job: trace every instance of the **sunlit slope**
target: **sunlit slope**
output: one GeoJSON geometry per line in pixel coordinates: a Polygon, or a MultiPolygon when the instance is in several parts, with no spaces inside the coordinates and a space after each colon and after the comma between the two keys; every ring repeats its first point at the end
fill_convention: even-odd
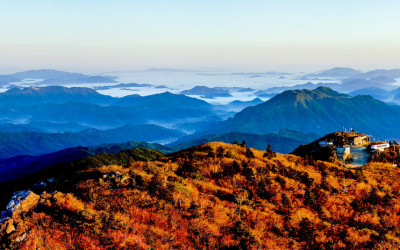
{"type": "MultiPolygon", "coordinates": [[[[137,158],[126,161],[115,161],[114,165],[99,166],[81,164],[66,178],[58,178],[49,191],[27,201],[28,205],[18,207],[13,217],[4,223],[0,234],[3,245],[22,249],[43,248],[47,247],[60,249],[81,247],[89,249],[102,248],[223,248],[227,247],[288,249],[306,248],[310,249],[335,248],[351,249],[358,248],[399,248],[400,190],[399,178],[400,170],[390,165],[377,163],[370,164],[359,170],[346,169],[338,163],[330,163],[318,161],[307,161],[297,156],[277,154],[224,143],[208,143],[165,156],[161,155],[144,161],[137,158]]],[[[123,156],[109,155],[117,158],[123,156]]]]}

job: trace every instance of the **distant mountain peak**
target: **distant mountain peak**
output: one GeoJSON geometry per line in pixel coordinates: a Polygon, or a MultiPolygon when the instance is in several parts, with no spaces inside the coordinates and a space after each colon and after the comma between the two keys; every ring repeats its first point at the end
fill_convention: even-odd
{"type": "Polygon", "coordinates": [[[212,88],[205,86],[196,86],[190,89],[181,91],[180,93],[182,94],[189,95],[199,95],[203,97],[204,98],[226,97],[231,97],[230,91],[228,89],[217,87],[212,88]]]}
{"type": "Polygon", "coordinates": [[[332,97],[347,97],[348,95],[341,93],[338,92],[329,87],[321,86],[313,90],[318,91],[332,97]]]}
{"type": "Polygon", "coordinates": [[[21,89],[17,88],[13,88],[7,91],[0,94],[0,105],[22,105],[22,106],[43,104],[52,103],[58,104],[65,103],[70,101],[79,102],[87,102],[99,104],[107,104],[111,103],[114,99],[110,96],[106,95],[102,95],[95,90],[90,88],[82,87],[72,87],[54,86],[36,87],[32,86],[32,87],[23,88],[21,89]]]}
{"type": "Polygon", "coordinates": [[[73,78],[86,77],[86,75],[79,73],[74,73],[63,71],[51,69],[39,69],[37,70],[29,70],[10,74],[10,76],[15,77],[19,79],[29,78],[38,79],[60,78],[58,77],[66,78],[73,78]]]}
{"type": "Polygon", "coordinates": [[[93,83],[115,83],[115,77],[110,76],[87,75],[79,73],[75,73],[63,71],[51,69],[40,69],[38,70],[31,70],[19,72],[7,75],[1,75],[0,78],[3,82],[11,83],[21,81],[25,79],[33,79],[42,80],[33,84],[42,85],[57,85],[70,84],[93,83]]]}
{"type": "Polygon", "coordinates": [[[169,91],[165,91],[165,92],[157,94],[155,95],[164,96],[170,96],[179,95],[183,95],[181,94],[175,94],[169,91]]]}
{"type": "Polygon", "coordinates": [[[333,78],[339,77],[337,78],[349,77],[362,74],[362,72],[361,71],[350,68],[344,67],[335,67],[330,69],[321,71],[320,72],[306,75],[306,77],[335,77],[333,78]]]}
{"type": "Polygon", "coordinates": [[[327,98],[346,97],[347,95],[339,93],[335,91],[328,87],[319,87],[313,90],[306,89],[298,90],[287,90],[277,95],[270,100],[274,100],[289,101],[297,103],[299,102],[303,104],[304,105],[306,101],[310,101],[316,99],[327,98]]]}
{"type": "Polygon", "coordinates": [[[399,119],[400,110],[396,107],[392,107],[369,96],[361,96],[351,97],[347,95],[339,93],[327,87],[321,87],[313,90],[289,90],[277,95],[269,100],[260,104],[246,108],[240,112],[236,113],[233,118],[228,119],[222,126],[223,131],[236,131],[250,133],[270,133],[285,128],[300,131],[304,133],[313,133],[322,134],[342,128],[343,126],[350,127],[358,127],[371,134],[388,135],[395,136],[399,135],[397,126],[399,119]]]}

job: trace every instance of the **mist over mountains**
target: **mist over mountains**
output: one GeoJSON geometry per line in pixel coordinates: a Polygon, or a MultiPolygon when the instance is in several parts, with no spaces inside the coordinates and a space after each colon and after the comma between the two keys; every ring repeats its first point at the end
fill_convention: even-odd
{"type": "MultiPolygon", "coordinates": [[[[339,92],[348,93],[362,89],[374,87],[389,91],[399,88],[396,79],[400,77],[400,69],[381,69],[364,72],[350,68],[338,67],[309,74],[304,73],[294,74],[275,72],[221,72],[217,70],[183,70],[175,69],[166,71],[157,69],[158,70],[133,71],[130,76],[127,72],[112,72],[118,76],[90,75],[54,70],[32,70],[0,76],[0,82],[4,82],[3,86],[8,88],[15,87],[63,85],[64,86],[80,86],[84,85],[108,94],[125,93],[119,96],[131,95],[135,93],[161,93],[167,90],[176,93],[182,93],[213,102],[230,98],[230,102],[236,100],[232,98],[241,98],[247,96],[265,98],[270,98],[274,95],[290,89],[312,89],[322,86],[331,88],[339,92]],[[182,77],[186,88],[173,84],[173,79],[182,77]],[[218,81],[225,82],[227,77],[232,84],[218,86],[218,81]],[[168,84],[163,80],[169,77],[168,84]],[[78,79],[87,79],[82,81],[78,79]]],[[[388,97],[396,102],[393,94],[388,97]]],[[[391,101],[387,98],[381,101],[391,101]]],[[[243,99],[235,99],[243,101],[243,99]]]]}
{"type": "MultiPolygon", "coordinates": [[[[380,140],[399,137],[400,107],[395,104],[399,94],[396,70],[366,72],[343,68],[337,68],[301,77],[311,82],[297,84],[299,75],[277,74],[229,74],[230,77],[255,78],[273,78],[280,81],[286,80],[293,85],[280,85],[270,88],[197,86],[184,89],[158,89],[158,85],[142,83],[119,83],[119,79],[54,71],[33,71],[0,77],[5,80],[31,81],[23,77],[44,77],[30,86],[6,83],[9,88],[0,94],[0,197],[0,204],[6,205],[8,200],[34,203],[30,199],[41,193],[39,205],[24,216],[32,220],[30,216],[49,204],[62,204],[54,201],[65,192],[68,197],[80,197],[84,201],[97,202],[94,208],[103,211],[98,215],[88,208],[77,214],[84,217],[86,231],[102,225],[96,232],[116,219],[95,219],[99,216],[120,216],[114,206],[140,200],[135,209],[151,201],[156,202],[164,215],[187,213],[188,235],[194,235],[193,226],[199,218],[205,219],[203,208],[208,209],[202,202],[214,203],[214,213],[235,219],[240,210],[240,219],[228,231],[250,228],[251,224],[243,224],[248,218],[247,208],[257,215],[260,204],[254,207],[253,200],[267,204],[262,213],[270,209],[276,218],[281,218],[283,226],[293,231],[301,225],[301,232],[311,232],[310,221],[320,227],[329,225],[328,208],[329,198],[346,193],[349,188],[341,183],[352,178],[357,182],[354,193],[365,193],[365,198],[341,206],[353,209],[354,213],[365,210],[361,206],[393,199],[394,194],[388,191],[382,198],[369,198],[379,196],[379,187],[371,188],[369,192],[358,191],[367,185],[364,169],[343,168],[343,162],[322,162],[289,154],[303,145],[316,142],[326,134],[345,128],[363,132],[380,140]],[[310,220],[296,220],[297,213],[301,213],[314,214],[310,220]],[[100,189],[107,193],[107,202],[97,200],[100,189]],[[118,97],[105,94],[123,90],[129,93],[118,97]],[[204,197],[190,200],[193,192],[204,197]],[[68,86],[85,81],[85,87],[68,86]],[[148,200],[131,196],[139,193],[148,200]],[[304,204],[293,211],[294,204],[304,204]],[[242,200],[246,203],[241,207],[236,207],[242,200]],[[215,208],[216,201],[225,204],[215,208]],[[297,194],[291,194],[293,190],[302,190],[297,194]],[[344,179],[340,183],[335,179],[339,177],[344,179]],[[157,92],[144,95],[149,90],[157,92]],[[295,183],[297,188],[290,187],[295,183]]],[[[0,216],[0,241],[6,239],[16,246],[19,241],[13,239],[24,231],[18,218],[19,210],[7,209],[0,216]]],[[[374,159],[392,159],[391,168],[397,160],[391,155],[373,155],[374,159]]],[[[179,71],[154,70],[146,73],[175,74],[183,73],[179,71]]],[[[376,170],[370,170],[367,177],[381,180],[376,170]]],[[[57,213],[45,216],[57,218],[58,214],[69,209],[56,209],[57,213]]],[[[292,236],[293,244],[303,244],[298,236],[292,236]]],[[[79,200],[62,202],[70,207],[79,200]]],[[[389,205],[382,210],[394,214],[389,205]]],[[[373,246],[374,238],[362,246],[373,246]]],[[[200,229],[208,228],[209,222],[202,223],[200,229]]],[[[332,230],[325,230],[327,235],[335,235],[332,230]]],[[[235,232],[230,237],[244,234],[235,232]]],[[[225,221],[220,228],[225,231],[225,221]]],[[[335,209],[330,214],[339,214],[335,209]]],[[[275,228],[268,231],[278,233],[275,228]]]]}
{"type": "Polygon", "coordinates": [[[400,22],[400,1],[218,1],[66,1],[2,1],[0,63],[0,249],[277,249],[400,249],[400,46],[400,34],[396,31],[400,22]]]}
{"type": "Polygon", "coordinates": [[[54,85],[57,84],[71,84],[94,83],[115,83],[114,78],[116,77],[108,76],[94,76],[77,73],[74,73],[56,70],[50,69],[43,69],[39,70],[31,70],[5,75],[0,75],[0,84],[5,85],[10,83],[22,81],[26,79],[37,79],[41,81],[36,82],[35,85],[46,84],[54,85]]]}
{"type": "Polygon", "coordinates": [[[73,87],[69,88],[61,86],[47,86],[45,87],[33,87],[18,89],[20,88],[13,88],[6,91],[0,94],[0,105],[15,105],[24,106],[37,105],[49,103],[54,104],[60,104],[71,101],[79,102],[84,102],[96,104],[110,104],[113,102],[113,98],[111,96],[101,95],[96,91],[90,88],[77,87],[73,87]]]}
{"type": "Polygon", "coordinates": [[[166,143],[178,139],[184,135],[182,132],[175,130],[165,128],[155,125],[125,125],[125,126],[107,130],[87,129],[79,132],[51,133],[24,132],[14,133],[8,133],[0,132],[0,158],[7,158],[19,155],[38,155],[53,152],[70,147],[83,146],[96,146],[105,143],[124,143],[130,141],[161,142],[166,143]]]}
{"type": "Polygon", "coordinates": [[[320,77],[343,78],[356,78],[367,79],[380,77],[393,78],[400,78],[400,69],[378,69],[366,72],[364,72],[350,68],[341,67],[337,67],[330,69],[321,71],[317,73],[308,74],[303,77],[320,77]]]}
{"type": "Polygon", "coordinates": [[[7,121],[13,121],[18,123],[27,122],[75,123],[85,126],[101,127],[114,126],[121,126],[127,124],[160,123],[176,123],[188,120],[217,120],[219,119],[213,110],[213,106],[204,101],[182,95],[173,94],[168,92],[147,96],[132,95],[119,98],[103,95],[89,88],[69,88],[57,86],[51,86],[47,87],[33,87],[21,89],[12,89],[0,94],[0,108],[1,112],[0,119],[7,121]]]}
{"type": "Polygon", "coordinates": [[[358,75],[362,75],[362,73],[361,71],[350,68],[338,67],[327,70],[324,70],[320,72],[316,73],[308,74],[303,77],[323,77],[342,78],[346,78],[353,77],[358,75]]]}
{"type": "MultiPolygon", "coordinates": [[[[317,137],[343,128],[353,128],[380,137],[396,137],[400,136],[396,125],[399,121],[400,107],[377,100],[396,100],[399,91],[396,86],[397,70],[378,70],[365,73],[347,68],[333,68],[333,69],[302,76],[310,79],[328,77],[339,82],[310,83],[261,89],[255,89],[248,87],[215,87],[197,86],[190,89],[146,95],[133,94],[117,97],[99,93],[102,85],[90,85],[91,87],[71,87],[42,84],[46,80],[57,79],[72,83],[84,78],[90,80],[99,77],[53,70],[35,70],[0,76],[3,79],[23,81],[27,79],[40,79],[42,86],[26,87],[16,85],[0,94],[0,123],[1,143],[0,158],[7,158],[22,155],[32,155],[36,156],[78,146],[93,147],[103,143],[124,143],[130,141],[157,142],[169,144],[170,150],[176,150],[210,141],[223,141],[229,143],[236,141],[247,141],[249,146],[262,150],[271,144],[276,151],[285,153],[290,152],[298,145],[308,143],[317,137]],[[211,103],[217,98],[230,98],[226,104],[211,103]],[[238,97],[247,96],[245,100],[238,97]],[[264,100],[255,96],[263,96],[264,100]]],[[[105,87],[104,90],[129,87],[141,89],[154,88],[152,84],[121,83],[115,82],[112,88],[105,87]]],[[[266,77],[277,77],[282,80],[281,76],[295,79],[296,75],[274,73],[262,75],[266,77]]],[[[146,73],[178,74],[199,73],[199,72],[178,71],[168,72],[158,70],[146,73]]],[[[240,74],[228,74],[232,77],[243,77],[253,75],[241,72],[240,74]]],[[[114,77],[107,77],[115,81],[119,80],[114,77]]]]}

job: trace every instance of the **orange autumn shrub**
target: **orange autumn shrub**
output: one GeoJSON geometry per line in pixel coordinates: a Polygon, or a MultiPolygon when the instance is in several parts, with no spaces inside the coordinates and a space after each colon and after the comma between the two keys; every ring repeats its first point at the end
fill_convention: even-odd
{"type": "Polygon", "coordinates": [[[342,164],[309,160],[293,155],[271,154],[265,156],[264,152],[239,146],[222,143],[208,143],[149,161],[131,161],[126,165],[113,165],[76,171],[71,179],[60,180],[58,192],[41,194],[35,205],[21,212],[18,228],[9,235],[2,226],[0,233],[0,240],[4,246],[21,249],[69,249],[73,248],[96,249],[210,249],[224,248],[247,249],[366,249],[374,248],[398,249],[400,240],[400,195],[399,169],[387,164],[371,163],[359,170],[344,168],[342,164]]]}

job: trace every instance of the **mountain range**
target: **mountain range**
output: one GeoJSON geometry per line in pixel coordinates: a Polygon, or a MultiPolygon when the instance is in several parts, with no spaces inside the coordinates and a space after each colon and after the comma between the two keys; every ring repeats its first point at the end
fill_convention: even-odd
{"type": "Polygon", "coordinates": [[[318,87],[328,87],[334,89],[335,91],[347,93],[372,88],[378,88],[385,91],[391,91],[398,92],[400,89],[397,85],[393,85],[393,83],[397,82],[393,79],[384,77],[378,77],[370,79],[356,78],[348,78],[341,80],[341,83],[319,83],[315,84],[311,82],[304,83],[291,86],[286,86],[274,87],[263,90],[258,91],[254,94],[260,97],[271,97],[276,94],[281,93],[286,90],[307,89],[314,89],[318,87]]]}
{"type": "MultiPolygon", "coordinates": [[[[275,152],[288,153],[292,151],[299,145],[308,143],[317,138],[316,134],[304,134],[300,132],[287,130],[282,130],[277,133],[273,133],[261,135],[234,132],[230,133],[205,136],[201,138],[193,139],[189,136],[176,141],[165,146],[159,144],[131,141],[123,143],[107,143],[90,147],[85,147],[81,146],[63,149],[55,152],[37,155],[40,148],[42,152],[47,152],[49,148],[53,149],[62,148],[71,145],[83,145],[99,143],[106,141],[124,141],[125,138],[132,138],[131,133],[139,128],[131,126],[125,126],[125,128],[121,128],[110,131],[103,131],[87,130],[77,134],[71,135],[71,133],[58,134],[20,133],[16,135],[10,134],[5,134],[6,141],[0,140],[5,145],[10,143],[10,141],[17,140],[9,150],[5,151],[5,146],[1,148],[0,155],[7,156],[6,159],[0,159],[0,182],[13,180],[51,166],[61,163],[67,163],[78,159],[87,157],[102,153],[117,153],[121,151],[136,148],[155,149],[167,153],[178,151],[193,146],[208,142],[219,142],[233,143],[235,140],[241,143],[245,140],[247,146],[261,150],[266,149],[270,144],[275,152]],[[10,152],[23,153],[26,155],[19,155],[8,158],[10,152]],[[29,148],[35,144],[34,149],[29,148]],[[20,147],[20,151],[15,150],[20,147]],[[86,139],[89,137],[93,140],[86,139]],[[33,137],[37,139],[30,139],[33,137]]],[[[150,128],[141,128],[147,132],[150,128]]],[[[156,135],[160,139],[164,135],[156,135]]]]}
{"type": "Polygon", "coordinates": [[[166,143],[177,139],[185,135],[181,132],[176,130],[169,129],[154,125],[125,125],[125,126],[113,129],[107,130],[87,129],[80,132],[73,133],[69,132],[61,133],[41,133],[31,132],[9,133],[0,132],[0,158],[8,158],[19,155],[38,155],[53,152],[71,147],[82,146],[94,146],[105,143],[119,143],[131,141],[160,142],[166,143]]]}
{"type": "Polygon", "coordinates": [[[284,128],[303,132],[304,133],[315,133],[321,135],[333,131],[340,130],[344,127],[365,131],[367,133],[383,137],[388,136],[400,137],[400,133],[397,127],[400,121],[400,109],[396,106],[392,106],[368,96],[359,96],[351,97],[345,94],[341,94],[329,88],[324,87],[320,87],[313,90],[289,90],[277,95],[264,103],[255,106],[249,107],[238,113],[232,118],[220,123],[220,127],[215,129],[221,131],[233,131],[262,134],[278,131],[284,128]]]}
{"type": "Polygon", "coordinates": [[[117,83],[117,81],[113,80],[113,77],[95,76],[87,76],[87,77],[72,79],[66,79],[52,78],[41,81],[36,83],[38,85],[59,85],[78,84],[97,83],[117,83]]]}
{"type": "Polygon", "coordinates": [[[231,132],[240,132],[254,134],[265,134],[287,129],[309,133],[315,133],[320,135],[346,127],[351,127],[381,136],[393,135],[397,137],[398,133],[395,125],[398,121],[399,107],[387,104],[365,95],[351,97],[345,94],[341,94],[327,87],[320,87],[313,90],[288,90],[263,103],[258,99],[248,102],[233,102],[225,107],[212,105],[202,100],[168,92],[147,96],[132,95],[121,98],[116,98],[99,94],[94,90],[83,88],[76,88],[52,87],[27,88],[22,90],[12,89],[0,95],[2,102],[0,106],[0,120],[23,124],[15,127],[3,125],[4,130],[10,132],[14,129],[16,133],[22,130],[25,125],[28,131],[41,130],[48,132],[55,132],[84,129],[88,127],[103,129],[122,126],[126,124],[139,124],[152,123],[162,125],[172,125],[177,128],[199,132],[201,136],[231,132]],[[37,105],[24,105],[14,104],[21,98],[37,105]],[[234,116],[226,121],[220,121],[221,117],[234,116]],[[232,113],[246,106],[250,106],[237,113],[232,113]],[[233,106],[237,110],[226,110],[233,106]]]}
{"type": "Polygon", "coordinates": [[[111,104],[115,100],[112,96],[103,95],[94,90],[90,88],[78,87],[73,87],[69,88],[60,86],[45,86],[47,87],[42,87],[14,88],[7,90],[6,92],[0,93],[0,106],[8,105],[12,105],[27,106],[44,104],[48,103],[57,104],[61,104],[69,101],[80,102],[84,102],[102,105],[111,104]]]}
{"type": "MultiPolygon", "coordinates": [[[[226,105],[213,105],[202,100],[168,92],[149,96],[131,95],[120,98],[103,95],[90,88],[69,88],[57,86],[21,88],[12,88],[0,95],[0,211],[0,249],[29,249],[47,247],[54,249],[72,248],[93,249],[148,249],[152,248],[229,249],[400,249],[400,244],[399,157],[397,150],[375,153],[368,164],[356,168],[331,157],[328,162],[318,160],[315,146],[329,134],[344,128],[383,138],[400,137],[400,106],[379,100],[395,101],[400,95],[394,84],[400,76],[400,70],[377,70],[364,73],[350,68],[335,68],[329,70],[303,76],[307,78],[335,78],[339,82],[278,87],[257,92],[248,88],[205,87],[198,86],[180,93],[199,95],[203,98],[230,97],[232,92],[249,92],[256,95],[271,95],[269,100],[234,101],[226,105]],[[292,152],[297,146],[296,154],[281,154],[292,152]]],[[[112,77],[87,75],[49,70],[38,70],[0,76],[0,84],[23,79],[42,79],[42,83],[71,83],[114,81],[112,77]]],[[[164,72],[175,71],[169,69],[151,69],[146,72],[164,72]]],[[[134,84],[114,85],[121,87],[141,87],[134,84]]],[[[260,77],[252,73],[247,77],[260,77]]],[[[329,153],[336,152],[328,146],[329,153]]]]}
{"type": "Polygon", "coordinates": [[[15,180],[49,167],[54,166],[58,164],[69,163],[79,159],[87,158],[102,153],[115,154],[125,150],[130,150],[136,148],[141,148],[152,149],[164,152],[170,152],[172,151],[168,148],[159,144],[156,144],[141,142],[130,141],[125,143],[110,143],[104,144],[94,147],[81,147],[83,146],[68,148],[55,152],[36,156],[24,155],[16,156],[6,159],[0,159],[0,183],[15,180]]]}
{"type": "Polygon", "coordinates": [[[394,79],[395,78],[400,78],[400,69],[378,69],[366,72],[364,72],[350,68],[340,67],[336,67],[331,69],[321,71],[317,73],[314,73],[305,75],[306,78],[318,78],[322,77],[337,78],[358,78],[367,79],[383,77],[394,79]]]}
{"type": "Polygon", "coordinates": [[[220,109],[228,111],[238,112],[245,108],[259,104],[263,102],[264,101],[259,98],[254,98],[253,100],[247,101],[238,101],[240,100],[233,101],[225,105],[215,105],[217,109],[220,109]]]}
{"type": "MultiPolygon", "coordinates": [[[[78,146],[94,146],[104,143],[121,143],[133,140],[151,142],[156,141],[166,143],[177,140],[168,146],[169,150],[173,151],[210,141],[223,141],[228,143],[246,141],[249,146],[259,149],[265,149],[270,143],[277,152],[290,152],[300,144],[305,144],[320,135],[344,128],[351,128],[380,137],[400,137],[397,126],[400,120],[400,108],[377,100],[367,95],[351,96],[337,92],[327,87],[320,87],[313,90],[289,90],[277,95],[266,102],[256,99],[250,102],[236,102],[231,105],[240,107],[250,105],[226,121],[210,120],[202,120],[198,118],[216,113],[216,107],[204,101],[182,95],[166,93],[142,97],[135,95],[120,98],[106,97],[111,104],[104,106],[90,103],[68,102],[61,104],[53,104],[49,103],[33,106],[3,105],[0,109],[3,118],[20,119],[25,117],[32,122],[16,125],[4,122],[0,127],[0,153],[0,158],[7,158],[19,155],[29,155],[36,156],[78,146]],[[188,136],[178,130],[168,129],[154,125],[138,125],[147,122],[151,119],[170,121],[176,119],[183,119],[183,123],[176,127],[183,130],[193,129],[195,133],[188,136]],[[136,125],[128,125],[108,130],[87,129],[87,125],[94,124],[100,126],[117,126],[131,123],[134,120],[136,125]],[[77,132],[49,133],[47,132],[75,130],[77,132]],[[189,117],[196,118],[191,123],[189,117]]],[[[74,98],[83,93],[100,98],[95,100],[105,100],[98,92],[81,89],[61,88],[53,97],[59,95],[74,98]]],[[[47,92],[53,88],[41,88],[16,91],[16,96],[38,96],[37,102],[47,99],[47,92]]]]}
{"type": "Polygon", "coordinates": [[[28,132],[51,133],[74,132],[78,132],[87,129],[91,127],[81,125],[77,123],[69,122],[61,123],[57,123],[42,121],[44,122],[36,121],[30,121],[32,122],[21,124],[17,124],[6,122],[0,122],[0,132],[16,133],[21,132],[28,132]]]}
{"type": "Polygon", "coordinates": [[[340,67],[336,67],[331,69],[321,71],[321,72],[304,75],[306,76],[304,77],[313,78],[327,77],[338,78],[344,78],[353,77],[359,75],[363,74],[362,73],[361,71],[350,68],[340,67]]]}
{"type": "Polygon", "coordinates": [[[99,90],[105,90],[117,88],[128,88],[133,87],[137,88],[137,87],[141,88],[148,87],[162,87],[160,86],[155,86],[150,84],[146,84],[130,83],[122,83],[114,85],[110,85],[94,87],[94,89],[99,90]]]}
{"type": "Polygon", "coordinates": [[[272,146],[273,150],[282,153],[288,153],[293,151],[297,147],[302,144],[307,144],[320,136],[312,133],[308,134],[301,133],[301,132],[284,129],[282,131],[265,134],[252,134],[248,133],[234,132],[210,135],[206,135],[199,138],[194,138],[190,135],[179,139],[173,143],[166,145],[175,151],[210,142],[218,142],[233,143],[235,140],[239,143],[246,142],[246,145],[249,147],[255,148],[259,150],[264,150],[270,145],[272,146]]]}
{"type": "Polygon", "coordinates": [[[231,93],[236,92],[252,92],[255,90],[251,88],[241,87],[212,87],[212,88],[204,86],[196,86],[192,88],[187,90],[184,90],[180,92],[181,94],[190,95],[196,95],[205,98],[211,99],[219,97],[232,97],[231,93]]]}
{"type": "Polygon", "coordinates": [[[371,87],[369,88],[365,88],[354,91],[349,93],[349,95],[353,96],[360,95],[369,95],[377,99],[385,102],[394,103],[398,105],[400,104],[400,88],[395,89],[390,91],[391,90],[387,90],[377,87],[371,87]]]}
{"type": "Polygon", "coordinates": [[[54,124],[71,123],[98,128],[113,126],[122,126],[126,124],[136,124],[151,123],[166,124],[198,121],[221,120],[214,111],[214,107],[210,104],[202,100],[168,92],[146,96],[133,95],[117,98],[100,94],[94,90],[89,88],[69,88],[57,86],[49,86],[47,87],[33,87],[21,89],[10,89],[4,93],[0,93],[0,120],[8,120],[14,123],[45,122],[49,122],[54,124]]]}
{"type": "Polygon", "coordinates": [[[115,83],[114,78],[116,77],[108,76],[94,76],[77,73],[74,73],[56,70],[50,69],[41,69],[39,70],[31,70],[5,75],[0,75],[0,83],[7,84],[14,82],[22,81],[26,79],[36,79],[41,81],[34,83],[38,85],[43,84],[53,85],[60,84],[69,84],[92,83],[115,83]]]}
{"type": "Polygon", "coordinates": [[[204,98],[208,98],[225,97],[229,97],[233,96],[229,93],[229,90],[220,88],[211,88],[204,86],[196,86],[191,89],[182,91],[180,92],[181,94],[190,95],[196,95],[200,96],[204,98]]]}

